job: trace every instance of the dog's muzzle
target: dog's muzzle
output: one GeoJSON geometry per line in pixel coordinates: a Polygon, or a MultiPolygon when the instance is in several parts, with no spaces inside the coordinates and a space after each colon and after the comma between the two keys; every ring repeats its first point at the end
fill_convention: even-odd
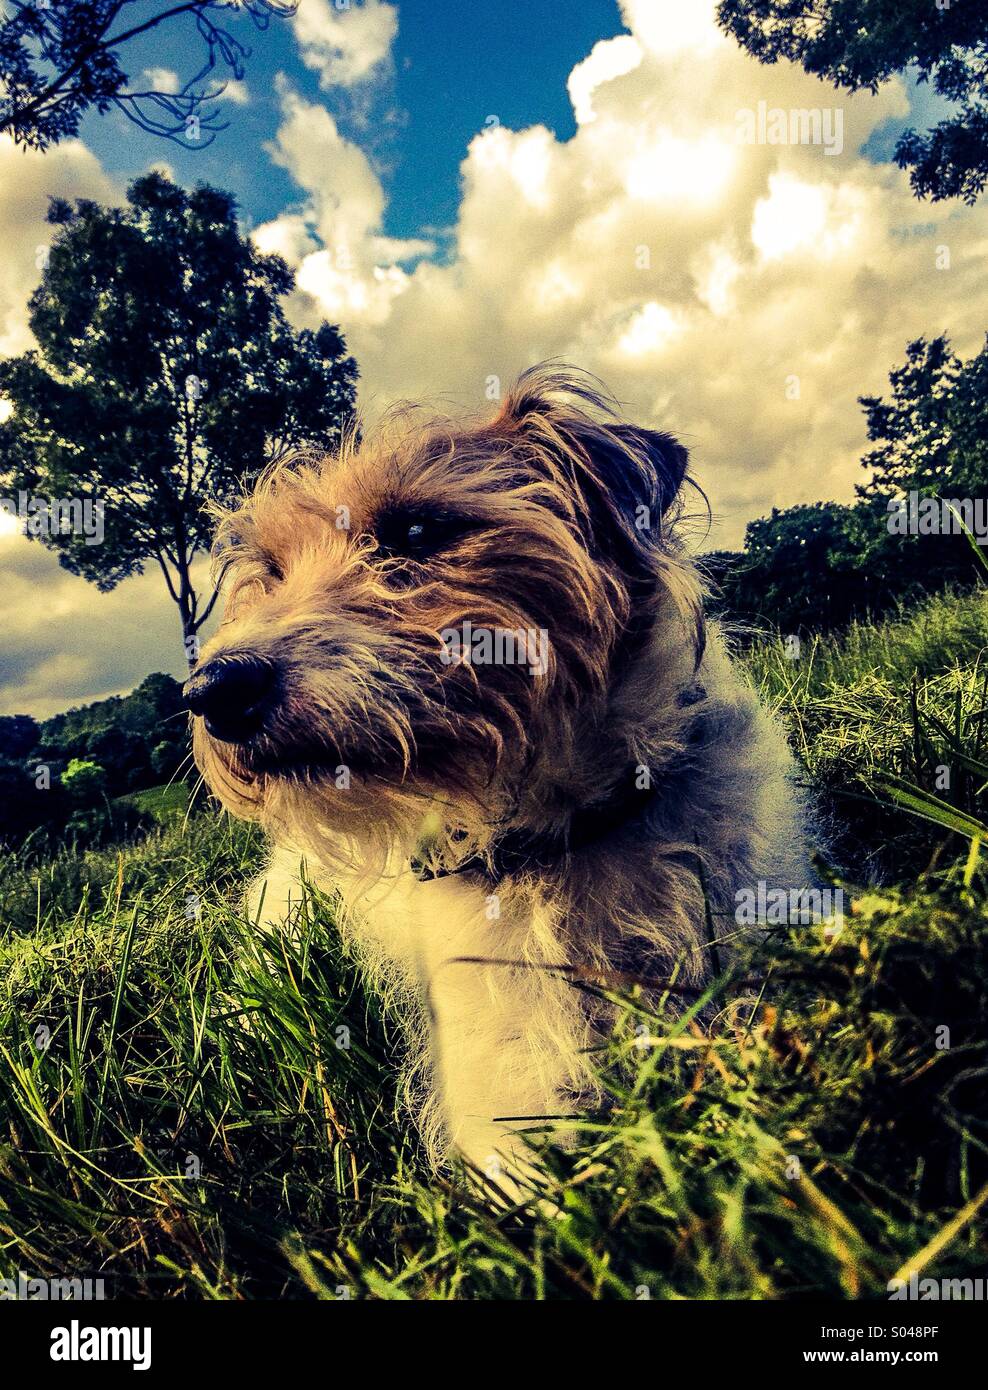
{"type": "Polygon", "coordinates": [[[203,717],[207,734],[223,742],[244,743],[261,730],[273,705],[278,683],[276,670],[273,664],[261,658],[249,655],[231,655],[210,660],[192,675],[183,688],[185,704],[192,714],[203,717]]]}

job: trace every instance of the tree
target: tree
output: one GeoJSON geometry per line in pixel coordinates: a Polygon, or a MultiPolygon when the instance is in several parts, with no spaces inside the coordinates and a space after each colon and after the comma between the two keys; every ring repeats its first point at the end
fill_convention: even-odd
{"type": "Polygon", "coordinates": [[[175,776],[180,760],[176,755],[176,749],[173,743],[162,741],[151,750],[150,758],[151,768],[156,777],[162,778],[175,776]]]}
{"type": "Polygon", "coordinates": [[[879,616],[912,594],[975,582],[982,572],[967,540],[952,531],[900,531],[890,524],[889,501],[911,494],[965,502],[988,499],[988,344],[966,363],[953,353],[944,336],[908,344],[904,364],[890,373],[890,397],[861,397],[870,441],[877,446],[861,460],[871,477],[856,488],[860,499],[852,508],[825,502],[778,511],[747,526],[744,554],[718,552],[704,560],[722,606],[732,617],[776,624],[784,632],[841,626],[854,617],[879,616]]]}
{"type": "Polygon", "coordinates": [[[37,744],[39,736],[39,726],[36,720],[26,715],[15,715],[11,716],[0,716],[0,759],[15,761],[26,757],[37,744]]]}
{"type": "Polygon", "coordinates": [[[78,133],[81,118],[91,107],[102,114],[114,105],[146,131],[206,147],[225,125],[215,112],[226,83],[212,75],[227,69],[234,79],[243,79],[249,49],[218,21],[223,12],[247,14],[257,30],[266,30],[272,18],[294,15],[297,5],[286,0],[183,0],[154,4],[151,13],[133,14],[134,0],[6,0],[14,12],[0,17],[0,132],[10,133],[17,144],[43,149],[78,133]],[[182,19],[195,26],[202,44],[202,66],[175,92],[133,87],[120,63],[120,49],[152,31],[164,28],[179,30],[182,19]]]}
{"type": "Polygon", "coordinates": [[[861,496],[897,496],[912,490],[927,496],[988,498],[988,340],[979,355],[965,363],[952,352],[947,338],[941,335],[927,342],[923,337],[907,345],[905,364],[890,373],[891,397],[860,397],[867,419],[869,440],[878,445],[861,460],[872,476],[857,489],[861,496]]]}
{"type": "Polygon", "coordinates": [[[95,762],[73,758],[59,780],[74,802],[81,804],[89,804],[106,795],[107,775],[104,769],[95,762]]]}
{"type": "Polygon", "coordinates": [[[268,464],[299,448],[333,446],[352,412],[357,368],[337,327],[293,331],[280,303],[293,287],[293,276],[281,258],[261,255],[238,230],[232,197],[203,185],[188,194],[157,173],[134,182],[124,209],[53,202],[48,219],[58,227],[42,282],[30,301],[30,322],[39,347],[0,364],[0,396],[9,399],[14,411],[0,427],[0,478],[8,487],[55,500],[77,499],[91,507],[89,528],[56,526],[54,510],[36,531],[64,567],[106,590],[157,562],[179,611],[188,659],[195,660],[195,638],[216,597],[202,605],[191,578],[192,560],[209,546],[211,526],[202,504],[209,498],[229,501],[268,464]]]}
{"type": "Polygon", "coordinates": [[[787,0],[719,0],[718,23],[758,60],[773,64],[782,57],[800,63],[806,71],[848,90],[875,90],[892,75],[911,68],[940,95],[960,107],[924,135],[908,128],[898,139],[894,158],[900,168],[908,169],[914,194],[936,201],[956,196],[974,204],[988,180],[988,6],[976,0],[787,0]]]}
{"type": "Polygon", "coordinates": [[[743,556],[717,558],[717,579],[727,610],[735,616],[771,622],[788,634],[807,628],[832,628],[845,624],[854,614],[865,611],[881,591],[864,559],[871,518],[863,508],[821,502],[780,510],[747,524],[743,556]]]}

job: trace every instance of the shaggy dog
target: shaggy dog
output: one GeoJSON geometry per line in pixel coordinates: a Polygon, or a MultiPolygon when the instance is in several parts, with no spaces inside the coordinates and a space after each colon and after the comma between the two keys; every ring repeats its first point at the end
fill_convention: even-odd
{"type": "Polygon", "coordinates": [[[341,894],[341,926],[383,991],[401,1006],[408,1038],[407,1087],[434,1160],[452,1148],[507,1186],[526,1146],[516,1131],[600,1099],[588,1054],[610,1022],[598,998],[569,980],[623,976],[698,983],[710,972],[709,922],[735,933],[735,895],[761,883],[796,888],[812,882],[804,848],[803,806],[782,736],[731,667],[719,632],[702,618],[702,584],[677,535],[688,453],[669,435],[621,423],[596,383],[576,372],[543,367],[525,373],[494,418],[485,422],[417,421],[409,411],[390,421],[370,443],[350,439],[337,456],[298,460],[270,471],[241,506],[222,515],[216,546],[228,593],[224,620],[186,686],[197,760],[210,788],[235,815],[261,820],[277,846],[250,902],[265,928],[283,922],[302,895],[300,877],[341,894]]]}

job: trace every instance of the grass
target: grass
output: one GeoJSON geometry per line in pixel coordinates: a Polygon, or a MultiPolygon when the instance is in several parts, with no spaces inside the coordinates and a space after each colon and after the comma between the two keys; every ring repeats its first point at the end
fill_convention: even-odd
{"type": "Polygon", "coordinates": [[[138,809],[149,813],[162,824],[170,824],[183,818],[188,810],[189,800],[189,789],[184,781],[177,780],[169,783],[146,789],[117,798],[119,802],[132,805],[138,809]]]}
{"type": "Polygon", "coordinates": [[[263,849],[255,831],[207,814],[161,828],[135,849],[61,858],[40,872],[9,865],[0,886],[0,1274],[103,1275],[111,1297],[511,1299],[776,1298],[881,1296],[900,1268],[951,1278],[985,1274],[988,1197],[988,870],[969,825],[982,823],[981,730],[988,603],[980,596],[938,599],[911,617],[805,647],[796,663],[768,639],[746,658],[752,679],[786,719],[810,777],[824,786],[835,821],[851,818],[858,868],[878,874],[878,888],[845,882],[847,925],[834,940],[814,928],[779,927],[689,1011],[625,996],[612,1045],[599,1058],[615,1102],[609,1116],[585,1115],[542,1137],[549,1205],[496,1210],[474,1174],[427,1175],[393,1089],[394,1025],[367,995],[334,937],[332,903],[317,899],[292,938],[259,939],[234,906],[263,849]],[[945,808],[917,818],[903,803],[904,788],[945,808]]]}
{"type": "Polygon", "coordinates": [[[835,858],[860,881],[908,882],[942,840],[942,825],[902,816],[896,784],[922,790],[966,814],[979,813],[986,805],[981,791],[988,778],[988,766],[983,764],[988,706],[988,590],[966,595],[937,595],[913,613],[879,625],[854,624],[840,641],[805,640],[795,661],[782,640],[765,640],[746,656],[749,675],[765,702],[780,712],[809,781],[830,808],[835,858]]]}

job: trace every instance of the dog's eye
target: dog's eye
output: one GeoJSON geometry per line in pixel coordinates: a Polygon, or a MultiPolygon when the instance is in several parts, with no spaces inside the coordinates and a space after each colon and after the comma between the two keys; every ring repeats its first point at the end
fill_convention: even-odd
{"type": "Polygon", "coordinates": [[[446,548],[475,526],[470,519],[450,514],[395,511],[380,516],[375,531],[379,555],[385,558],[423,560],[446,548]]]}

